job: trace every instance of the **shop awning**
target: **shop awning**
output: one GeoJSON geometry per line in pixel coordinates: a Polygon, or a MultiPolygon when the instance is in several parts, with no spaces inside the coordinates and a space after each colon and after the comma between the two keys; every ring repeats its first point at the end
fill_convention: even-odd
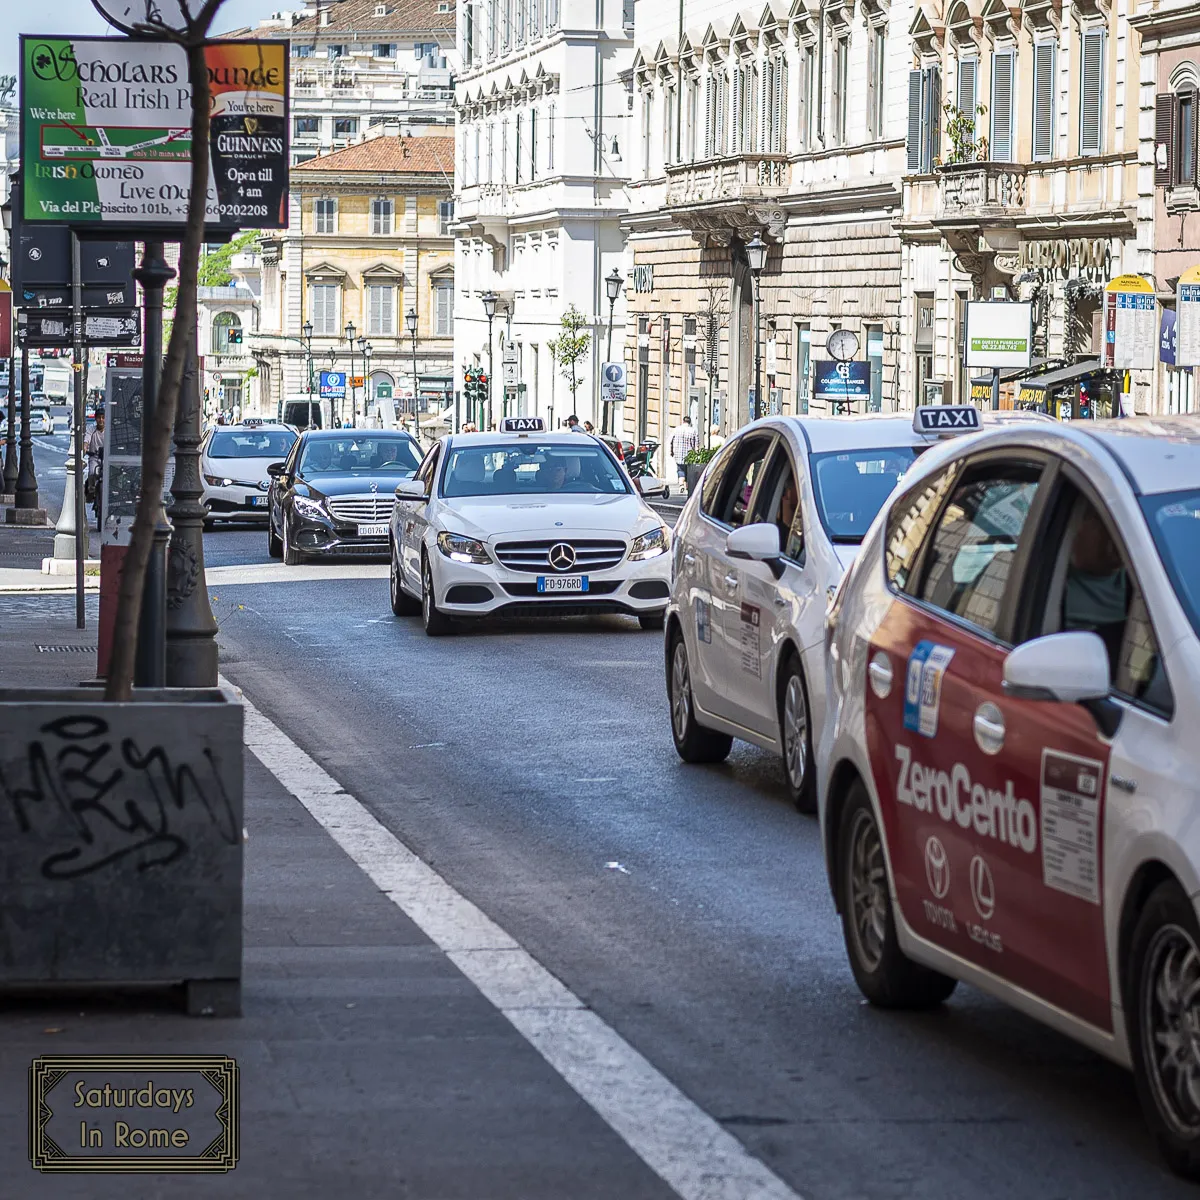
{"type": "Polygon", "coordinates": [[[1020,385],[1022,394],[1030,389],[1047,393],[1061,386],[1081,380],[1104,370],[1098,357],[1086,360],[1040,375],[1023,378],[1020,385]]]}

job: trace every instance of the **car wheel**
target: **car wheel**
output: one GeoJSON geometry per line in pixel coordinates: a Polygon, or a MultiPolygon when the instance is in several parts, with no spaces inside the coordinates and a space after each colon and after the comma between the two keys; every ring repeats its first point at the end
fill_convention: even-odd
{"type": "Polygon", "coordinates": [[[1177,882],[1167,880],[1153,891],[1139,916],[1131,938],[1126,979],[1126,1008],[1137,1089],[1144,1117],[1165,1160],[1174,1172],[1193,1179],[1200,1178],[1200,1004],[1196,1001],[1200,985],[1200,929],[1192,903],[1177,882]]]}
{"type": "Polygon", "coordinates": [[[799,658],[794,652],[789,654],[785,662],[779,685],[778,707],[785,782],[791,799],[800,812],[810,814],[816,812],[815,775],[813,761],[811,728],[806,687],[799,658]]]}
{"type": "Polygon", "coordinates": [[[394,542],[390,542],[390,600],[393,613],[397,616],[410,616],[422,611],[422,605],[407,594],[401,585],[400,566],[394,542]]]}
{"type": "Polygon", "coordinates": [[[686,644],[681,631],[676,629],[672,636],[669,655],[668,684],[673,739],[679,757],[685,762],[694,764],[723,762],[728,756],[732,747],[732,737],[705,727],[696,722],[686,644]]]}
{"type": "Polygon", "coordinates": [[[424,629],[427,635],[434,637],[446,635],[452,631],[451,621],[437,608],[431,569],[428,558],[422,558],[422,588],[421,609],[424,629]]]}
{"type": "Polygon", "coordinates": [[[281,558],[283,551],[282,541],[276,533],[272,522],[270,516],[268,516],[268,553],[271,558],[281,558]]]}
{"type": "Polygon", "coordinates": [[[665,609],[654,612],[639,613],[638,618],[640,626],[643,630],[652,631],[660,631],[664,628],[665,622],[665,609]]]}
{"type": "Polygon", "coordinates": [[[295,549],[291,542],[290,526],[286,513],[281,514],[282,533],[282,557],[285,565],[302,565],[306,559],[303,553],[295,549]]]}
{"type": "Polygon", "coordinates": [[[843,933],[851,968],[860,990],[873,1005],[890,1008],[918,1009],[934,1007],[944,1001],[956,988],[956,980],[911,961],[901,951],[897,939],[882,840],[875,814],[862,782],[855,782],[841,820],[839,839],[838,886],[843,933]]]}

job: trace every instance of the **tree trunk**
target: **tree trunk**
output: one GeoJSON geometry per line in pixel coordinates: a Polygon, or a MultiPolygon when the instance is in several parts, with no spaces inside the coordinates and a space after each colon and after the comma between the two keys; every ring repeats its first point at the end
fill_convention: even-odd
{"type": "Polygon", "coordinates": [[[186,48],[192,97],[192,138],[191,185],[186,226],[180,252],[176,318],[173,323],[153,423],[143,447],[141,489],[130,542],[123,565],[113,633],[113,643],[105,695],[108,701],[129,700],[132,691],[137,635],[146,572],[153,541],[156,512],[161,499],[189,340],[186,332],[195,328],[197,315],[197,279],[200,249],[203,242],[209,166],[209,124],[210,94],[203,40],[186,48]]]}

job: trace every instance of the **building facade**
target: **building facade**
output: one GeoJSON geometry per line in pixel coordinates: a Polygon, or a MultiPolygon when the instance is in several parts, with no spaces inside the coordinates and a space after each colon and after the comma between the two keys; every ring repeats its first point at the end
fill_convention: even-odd
{"type": "Polygon", "coordinates": [[[378,408],[386,415],[394,404],[398,417],[442,412],[452,402],[454,329],[453,138],[403,138],[379,125],[358,143],[292,168],[289,229],[260,240],[261,308],[259,332],[247,338],[257,365],[263,411],[279,412],[285,398],[303,399],[323,369],[363,379],[335,408],[338,416],[360,420],[378,408]],[[415,343],[407,325],[410,312],[417,318],[415,343]]]}
{"type": "MultiPolygon", "coordinates": [[[[457,87],[456,302],[455,364],[460,389],[465,369],[493,365],[491,419],[507,414],[541,414],[557,426],[573,411],[600,426],[599,384],[613,315],[619,332],[624,320],[622,298],[610,307],[604,280],[622,265],[629,147],[628,70],[632,63],[632,5],[625,0],[458,0],[460,74],[457,87]],[[582,316],[589,347],[575,364],[575,392],[556,350],[563,315],[573,306],[582,316]],[[489,323],[482,298],[491,292],[496,298],[495,318],[489,323]],[[509,384],[505,385],[503,361],[507,355],[509,384]]],[[[620,331],[612,353],[619,358],[620,331]]]]}
{"type": "Polygon", "coordinates": [[[859,407],[888,410],[899,405],[901,243],[894,226],[901,212],[906,126],[903,102],[909,64],[911,8],[905,3],[776,3],[743,8],[709,0],[686,0],[680,12],[667,5],[637,4],[634,66],[635,158],[628,219],[630,281],[625,353],[630,385],[622,426],[630,436],[661,439],[685,413],[695,425],[730,432],[757,413],[831,412],[825,342],[836,329],[851,330],[866,394],[859,407]],[[757,237],[767,243],[756,348],[752,275],[745,247],[757,237]]]}
{"type": "Polygon", "coordinates": [[[292,161],[297,164],[351,144],[371,127],[383,123],[398,124],[405,136],[451,133],[454,117],[454,3],[450,0],[314,0],[301,9],[281,11],[253,28],[241,29],[225,36],[286,38],[291,46],[290,112],[292,161]]]}

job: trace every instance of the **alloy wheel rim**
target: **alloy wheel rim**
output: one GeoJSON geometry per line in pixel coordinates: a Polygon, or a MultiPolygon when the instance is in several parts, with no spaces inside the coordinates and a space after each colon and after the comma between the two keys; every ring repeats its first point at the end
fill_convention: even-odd
{"type": "Polygon", "coordinates": [[[789,678],[785,693],[784,712],[784,732],[786,765],[793,787],[799,790],[805,781],[807,766],[807,713],[801,680],[794,674],[789,678]]]}
{"type": "Polygon", "coordinates": [[[390,555],[390,578],[391,598],[394,606],[397,601],[399,596],[397,567],[394,548],[390,555]]]}
{"type": "Polygon", "coordinates": [[[690,679],[685,647],[681,641],[677,642],[672,662],[672,686],[671,705],[673,722],[677,738],[681,740],[686,736],[688,722],[690,715],[690,679]]]}
{"type": "Polygon", "coordinates": [[[882,960],[887,918],[887,891],[882,846],[875,821],[869,813],[860,810],[856,815],[849,842],[850,923],[857,957],[867,971],[874,972],[882,960]]]}
{"type": "Polygon", "coordinates": [[[1200,1133],[1200,951],[1189,932],[1173,923],[1156,931],[1146,956],[1141,1009],[1141,1035],[1149,1079],[1159,1111],[1176,1134],[1191,1138],[1200,1133]]]}
{"type": "Polygon", "coordinates": [[[427,623],[431,617],[432,609],[432,582],[431,573],[427,562],[423,570],[422,583],[423,581],[422,598],[422,606],[424,619],[427,623]]]}

